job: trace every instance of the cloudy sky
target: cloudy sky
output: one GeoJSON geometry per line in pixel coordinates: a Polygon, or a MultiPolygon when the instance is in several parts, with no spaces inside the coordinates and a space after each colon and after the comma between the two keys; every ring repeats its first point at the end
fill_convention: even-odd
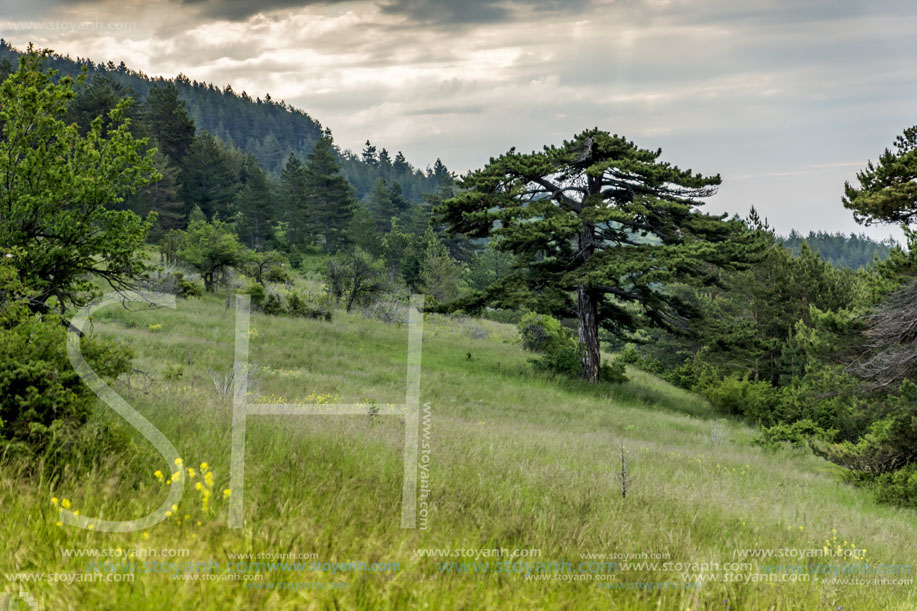
{"type": "MultiPolygon", "coordinates": [[[[0,34],[19,48],[31,41],[61,53],[125,63],[150,75],[184,75],[262,97],[266,93],[302,108],[332,130],[339,145],[358,151],[366,139],[393,152],[401,149],[412,163],[423,168],[439,156],[455,172],[476,168],[513,146],[527,152],[594,126],[626,136],[645,148],[662,148],[665,160],[706,173],[721,173],[724,184],[707,208],[744,214],[755,205],[779,231],[802,230],[861,231],[840,203],[844,181],[881,152],[906,127],[917,122],[917,35],[917,7],[909,0],[741,0],[378,0],[374,1],[248,0],[15,0],[0,7],[0,34]]],[[[874,236],[900,235],[893,227],[881,226],[865,230],[874,236]]]]}

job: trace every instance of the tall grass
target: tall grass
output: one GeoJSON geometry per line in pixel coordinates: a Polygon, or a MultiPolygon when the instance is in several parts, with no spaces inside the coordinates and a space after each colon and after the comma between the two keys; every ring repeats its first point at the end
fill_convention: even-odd
{"type": "MultiPolygon", "coordinates": [[[[624,385],[589,385],[533,372],[511,326],[432,315],[425,316],[421,400],[431,406],[429,523],[426,530],[400,529],[403,427],[396,417],[338,416],[254,416],[248,422],[244,528],[230,530],[222,491],[228,484],[232,407],[211,376],[227,374],[233,365],[234,319],[221,296],[180,302],[177,310],[104,310],[95,316],[95,332],[127,342],[136,350],[135,374],[121,378],[116,390],[172,440],[188,467],[207,462],[215,476],[213,502],[205,514],[191,479],[178,513],[146,532],[111,534],[59,527],[51,497],[66,498],[85,515],[125,520],[149,513],[165,498],[166,488],[152,473],[173,471],[139,436],[130,458],[112,457],[87,471],[68,472],[53,480],[25,480],[9,460],[0,473],[2,572],[88,574],[84,559],[63,557],[61,548],[186,548],[189,560],[227,562],[230,554],[267,552],[315,554],[321,562],[399,562],[400,571],[339,573],[276,571],[262,575],[267,583],[346,583],[346,587],[290,590],[249,589],[242,581],[177,580],[168,575],[136,574],[132,582],[14,583],[7,580],[6,591],[28,590],[46,608],[185,609],[917,609],[914,586],[828,584],[821,580],[770,583],[709,581],[699,588],[651,586],[610,589],[595,580],[533,580],[516,573],[445,573],[441,563],[475,559],[417,557],[417,548],[540,549],[540,556],[525,561],[583,561],[583,554],[665,552],[670,562],[732,563],[735,549],[822,548],[827,540],[867,549],[867,564],[913,564],[917,525],[914,512],[875,504],[868,493],[844,485],[826,462],[801,452],[767,453],[750,443],[755,431],[735,422],[720,422],[704,401],[637,370],[624,385]],[[623,502],[616,476],[622,443],[631,457],[627,497],[623,502]]],[[[252,314],[251,355],[260,401],[295,402],[316,394],[337,402],[404,403],[407,328],[337,311],[333,323],[252,314]]],[[[681,583],[692,578],[680,572],[641,567],[614,573],[616,583],[681,583]]],[[[849,564],[850,560],[823,559],[756,561],[757,565],[787,562],[849,564]]],[[[97,420],[116,422],[118,418],[100,405],[97,420]]],[[[760,565],[741,574],[761,574],[760,565]]]]}

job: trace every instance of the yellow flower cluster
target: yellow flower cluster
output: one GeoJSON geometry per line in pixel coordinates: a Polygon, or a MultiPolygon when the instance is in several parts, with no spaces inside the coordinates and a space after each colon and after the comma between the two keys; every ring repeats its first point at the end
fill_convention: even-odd
{"type": "MultiPolygon", "coordinates": [[[[52,505],[56,507],[60,507],[64,509],[70,509],[72,505],[70,500],[66,497],[59,499],[56,497],[51,497],[50,501],[52,505]]],[[[56,527],[62,527],[62,521],[56,521],[56,527]]],[[[75,510],[73,515],[79,515],[79,510],[75,510]]],[[[90,526],[90,530],[94,527],[90,526]]]]}
{"type": "MultiPolygon", "coordinates": [[[[156,470],[153,474],[156,479],[162,483],[169,485],[174,481],[180,481],[183,477],[190,481],[194,481],[194,489],[198,492],[201,512],[205,514],[209,512],[212,493],[215,484],[213,471],[207,462],[201,462],[198,469],[184,466],[183,459],[177,457],[174,462],[177,470],[167,479],[161,470],[156,470]]],[[[173,517],[179,526],[183,522],[191,519],[191,514],[180,515],[178,505],[174,505],[165,513],[169,517],[173,517]]],[[[223,499],[229,498],[229,489],[223,491],[223,499]]],[[[198,520],[196,525],[200,526],[202,522],[198,520]]]]}
{"type": "Polygon", "coordinates": [[[831,538],[824,540],[823,552],[827,556],[852,559],[863,560],[867,559],[868,550],[865,548],[857,548],[854,542],[849,542],[843,539],[838,540],[837,529],[833,528],[831,531],[831,538]]]}
{"type": "Polygon", "coordinates": [[[162,324],[152,324],[148,325],[148,327],[149,331],[153,332],[158,331],[162,329],[162,324]]]}
{"type": "Polygon", "coordinates": [[[337,395],[331,394],[324,394],[310,393],[301,403],[314,404],[333,404],[339,402],[341,398],[337,395]]]}

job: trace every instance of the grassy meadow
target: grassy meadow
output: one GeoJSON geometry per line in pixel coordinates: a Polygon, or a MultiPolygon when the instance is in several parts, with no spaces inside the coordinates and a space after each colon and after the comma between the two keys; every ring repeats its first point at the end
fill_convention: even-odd
{"type": "MultiPolygon", "coordinates": [[[[227,523],[232,399],[217,388],[233,366],[234,311],[221,295],[178,301],[177,309],[131,310],[113,306],[94,315],[94,332],[126,342],[135,350],[134,374],[121,377],[114,388],[168,437],[183,456],[184,497],[173,516],[146,531],[115,534],[58,526],[57,505],[65,502],[85,515],[124,520],[147,515],[165,499],[171,466],[127,426],[120,426],[137,447],[87,470],[28,482],[8,464],[0,474],[5,591],[26,590],[43,609],[478,609],[847,610],[917,610],[917,588],[911,585],[829,583],[828,575],[803,581],[781,569],[782,581],[754,581],[775,564],[911,565],[916,557],[917,517],[913,511],[875,504],[869,493],[844,483],[833,465],[802,451],[767,452],[752,443],[756,432],[746,425],[720,419],[703,400],[634,369],[627,384],[591,386],[534,372],[510,324],[426,314],[423,341],[421,403],[429,405],[429,512],[426,530],[400,528],[404,426],[393,416],[259,416],[248,419],[243,529],[230,529],[227,523]],[[133,557],[140,560],[228,563],[238,554],[301,554],[312,563],[397,563],[393,570],[262,570],[259,581],[213,580],[200,574],[135,573],[119,582],[9,579],[15,574],[92,574],[87,562],[125,559],[75,557],[71,549],[142,550],[187,549],[182,558],[133,557]],[[650,565],[525,574],[536,563],[593,563],[600,553],[644,554],[662,557],[654,570],[650,565]],[[824,549],[852,549],[861,557],[737,559],[735,549],[824,549]],[[522,550],[514,568],[497,572],[478,563],[508,559],[483,556],[491,549],[522,550]],[[478,557],[429,557],[418,550],[477,550],[478,557]],[[208,473],[213,483],[205,512],[198,485],[208,473]],[[628,472],[626,498],[622,500],[620,475],[622,443],[628,472]],[[731,562],[753,563],[754,568],[723,568],[731,562]],[[684,587],[702,573],[702,587],[684,587]],[[662,570],[665,561],[688,566],[662,570]]],[[[333,322],[251,314],[252,393],[259,402],[404,403],[408,327],[335,310],[333,322]]],[[[118,423],[119,418],[101,404],[96,418],[118,423]]],[[[100,569],[105,574],[130,572],[122,567],[100,569]]]]}

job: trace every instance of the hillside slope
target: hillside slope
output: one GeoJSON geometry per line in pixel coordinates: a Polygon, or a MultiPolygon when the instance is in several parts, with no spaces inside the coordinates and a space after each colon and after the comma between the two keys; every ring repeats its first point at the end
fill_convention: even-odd
{"type": "MultiPolygon", "coordinates": [[[[171,574],[147,574],[140,567],[129,584],[29,583],[28,589],[46,608],[349,609],[871,609],[917,609],[917,590],[912,586],[827,583],[829,575],[808,575],[826,565],[843,580],[859,565],[913,565],[917,525],[914,512],[875,504],[868,493],[840,483],[833,466],[806,453],[767,453],[752,444],[753,429],[718,419],[705,402],[636,370],[624,386],[590,386],[533,374],[511,328],[481,320],[425,316],[420,400],[429,407],[429,514],[426,530],[400,529],[403,429],[396,417],[261,416],[248,420],[243,530],[227,527],[227,502],[220,493],[228,482],[232,406],[213,381],[224,382],[233,362],[233,315],[220,297],[178,302],[177,310],[128,311],[114,306],[95,316],[95,332],[125,340],[137,351],[136,373],[116,389],[168,437],[191,467],[205,462],[215,477],[214,498],[205,512],[191,479],[176,515],[143,533],[108,534],[58,527],[50,497],[66,498],[85,515],[125,520],[152,511],[166,496],[153,471],[172,469],[142,442],[143,460],[115,462],[90,474],[71,474],[31,489],[7,472],[0,475],[1,537],[11,542],[0,561],[4,573],[27,572],[38,566],[63,573],[124,572],[122,565],[99,566],[61,553],[72,548],[188,549],[184,561],[229,563],[239,554],[284,554],[337,565],[248,567],[246,582],[196,566],[187,573],[176,565],[171,574]],[[781,550],[822,550],[827,542],[850,552],[825,558],[777,557],[781,550]],[[622,443],[630,470],[626,501],[618,478],[622,443]],[[748,549],[771,550],[772,558],[742,558],[748,549]],[[205,579],[234,579],[216,586],[205,579]],[[505,549],[502,559],[486,550],[505,549]]],[[[404,402],[407,332],[404,326],[336,312],[333,323],[253,314],[250,336],[257,395],[261,402],[404,402]]]]}

